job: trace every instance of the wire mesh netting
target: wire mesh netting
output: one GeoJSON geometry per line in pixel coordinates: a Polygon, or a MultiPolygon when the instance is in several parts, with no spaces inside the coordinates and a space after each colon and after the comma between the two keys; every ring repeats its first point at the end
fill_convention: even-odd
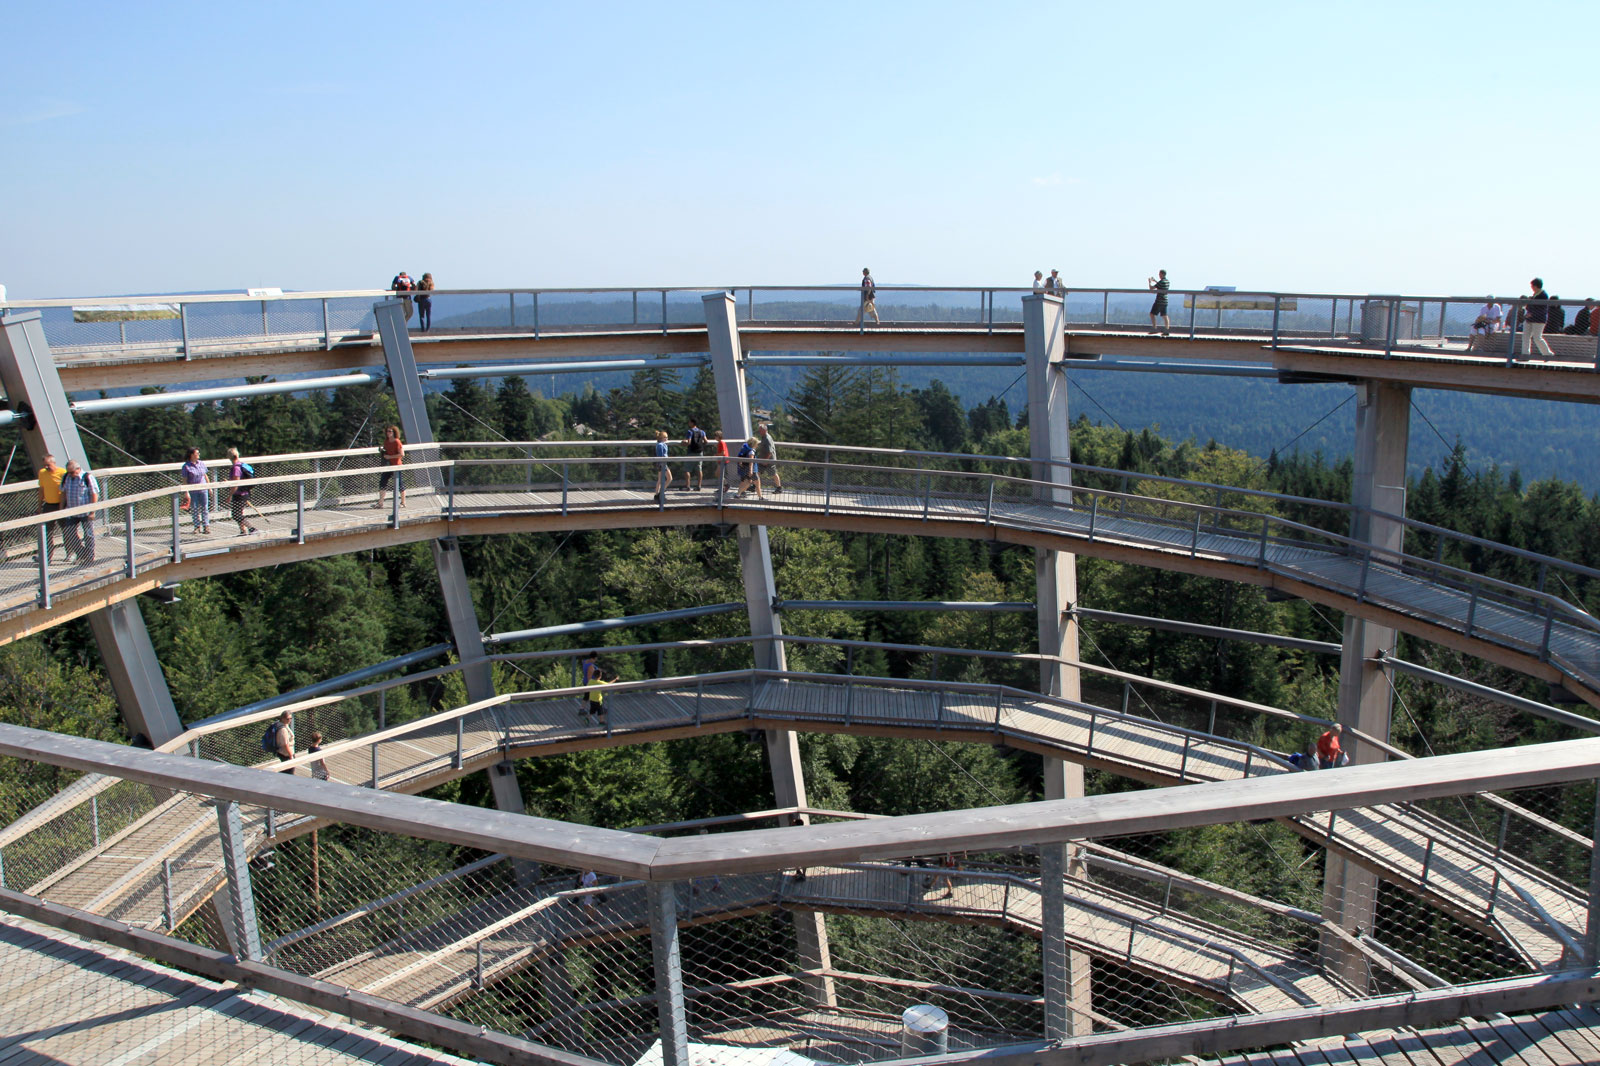
{"type": "MultiPolygon", "coordinates": [[[[246,805],[236,812],[257,942],[268,965],[623,1066],[649,1056],[659,1040],[662,991],[680,995],[691,1041],[730,1047],[782,1048],[819,1062],[871,1062],[907,1053],[906,1010],[938,1009],[943,1046],[954,1052],[1042,1038],[1337,1004],[1364,996],[1549,971],[1578,964],[1590,893],[1577,829],[1593,811],[1594,781],[1523,790],[1492,802],[1476,794],[1428,802],[1443,809],[1526,810],[1538,818],[1504,819],[1495,842],[1474,831],[1487,827],[1404,805],[1305,815],[1284,822],[1232,823],[1061,845],[708,875],[659,885],[246,805]],[[1547,852],[1567,866],[1563,874],[1532,862],[1552,838],[1573,853],[1547,852]],[[1044,996],[1052,972],[1064,998],[1053,1007],[1044,996]],[[1051,921],[1062,933],[1043,951],[1051,921]]],[[[8,803],[0,846],[5,886],[230,952],[247,950],[228,872],[218,804],[210,798],[7,759],[0,763],[8,803]]],[[[753,823],[736,816],[649,828],[664,835],[735,831],[753,823]]]]}

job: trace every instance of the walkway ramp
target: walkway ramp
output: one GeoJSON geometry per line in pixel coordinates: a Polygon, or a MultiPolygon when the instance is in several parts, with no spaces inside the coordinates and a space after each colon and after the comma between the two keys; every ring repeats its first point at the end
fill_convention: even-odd
{"type": "Polygon", "coordinates": [[[339,1021],[299,1005],[183,974],[124,952],[5,914],[0,919],[0,1061],[10,1063],[50,1063],[77,1066],[212,1066],[219,1063],[248,1062],[255,1066],[338,1066],[361,1063],[371,1066],[470,1066],[467,1060],[339,1021]]]}
{"type": "MultiPolygon", "coordinates": [[[[1276,756],[1247,743],[1187,730],[1147,718],[999,687],[753,672],[622,686],[607,694],[605,722],[592,723],[577,695],[522,696],[465,713],[449,712],[332,745],[317,759],[333,779],[414,794],[503,760],[548,752],[755,728],[848,731],[986,743],[1002,742],[1157,784],[1179,784],[1294,772],[1276,756]]],[[[1552,967],[1581,939],[1587,922],[1587,895],[1480,838],[1409,805],[1387,806],[1302,816],[1288,822],[1295,830],[1503,941],[1532,969],[1552,967]]],[[[170,912],[180,920],[195,910],[222,881],[214,809],[181,794],[157,805],[127,829],[30,882],[30,893],[159,930],[170,912]]],[[[284,840],[316,828],[318,821],[274,815],[271,837],[284,840]]],[[[245,811],[248,846],[257,849],[269,838],[266,811],[245,811]]],[[[33,830],[36,839],[52,832],[48,823],[33,830]]],[[[304,756],[295,769],[310,771],[304,756]]]]}
{"type": "MultiPolygon", "coordinates": [[[[1600,706],[1600,620],[1547,593],[1445,565],[1433,558],[1376,556],[1345,538],[1274,516],[1131,493],[1075,487],[1069,500],[1044,500],[1036,483],[989,474],[915,468],[793,463],[782,495],[738,498],[712,490],[672,493],[661,503],[627,477],[644,468],[635,463],[613,482],[592,472],[618,459],[597,456],[573,460],[527,459],[528,481],[515,486],[473,485],[470,458],[414,465],[413,478],[452,480],[450,488],[415,486],[399,516],[375,506],[377,469],[256,478],[256,533],[238,537],[219,513],[211,535],[178,534],[180,560],[175,558],[170,516],[155,514],[135,519],[130,550],[126,522],[114,500],[95,562],[53,570],[48,597],[84,608],[144,591],[145,584],[126,577],[129,552],[136,571],[153,571],[162,581],[249,568],[268,558],[275,563],[366,548],[375,536],[387,544],[439,536],[441,522],[458,537],[525,528],[557,530],[593,527],[597,520],[625,525],[726,522],[861,530],[879,528],[979,539],[1001,539],[1123,559],[1171,570],[1268,584],[1536,674],[1569,683],[1600,706]],[[578,470],[585,481],[563,482],[564,471],[578,470]],[[308,503],[302,512],[295,494],[303,490],[308,503]]],[[[36,519],[0,521],[0,535],[23,546],[0,564],[0,616],[12,638],[51,622],[32,616],[46,598],[32,544],[37,538],[36,519]]],[[[1586,579],[1558,560],[1543,560],[1551,588],[1586,579]]],[[[1470,554],[1517,555],[1512,549],[1458,537],[1470,554]]],[[[1195,485],[1202,499],[1221,493],[1215,486],[1195,485]]]]}

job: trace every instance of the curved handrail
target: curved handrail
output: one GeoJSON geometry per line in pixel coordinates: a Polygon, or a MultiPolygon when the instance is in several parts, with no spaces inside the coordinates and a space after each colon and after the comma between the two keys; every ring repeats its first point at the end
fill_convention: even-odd
{"type": "MultiPolygon", "coordinates": [[[[94,304],[169,305],[176,303],[281,303],[360,298],[387,299],[401,295],[386,287],[251,294],[246,292],[119,296],[105,295],[0,301],[0,308],[14,310],[94,304]]],[[[577,295],[631,293],[682,293],[751,292],[760,293],[829,292],[852,296],[860,293],[858,283],[831,284],[755,285],[652,285],[572,287],[510,287],[433,289],[427,295],[438,297],[458,295],[577,295]]],[[[1409,302],[1482,303],[1486,298],[1484,294],[1411,294],[1360,292],[1310,292],[1244,289],[1225,291],[1171,288],[1168,296],[1245,297],[1327,300],[1395,300],[1409,302]]],[[[1002,293],[1031,294],[1031,287],[1019,285],[911,285],[878,283],[874,291],[929,295],[948,293],[1002,293]]],[[[1068,294],[1103,293],[1149,297],[1149,287],[1123,287],[1067,283],[1068,294]]],[[[1582,306],[1583,298],[1534,300],[1529,296],[1488,296],[1502,305],[1541,303],[1582,306]]],[[[403,294],[416,299],[418,291],[403,294]]]]}
{"type": "MultiPolygon", "coordinates": [[[[1429,574],[1436,585],[1459,590],[1467,610],[1466,632],[1472,636],[1478,602],[1510,604],[1545,625],[1541,642],[1514,641],[1505,633],[1479,628],[1479,637],[1537,655],[1593,688],[1600,686],[1592,671],[1551,644],[1556,619],[1590,634],[1600,634],[1600,620],[1561,597],[1445,563],[1381,547],[1270,513],[1093,488],[1070,489],[1071,500],[1051,498],[1065,491],[1059,485],[1001,474],[845,463],[816,464],[782,460],[782,464],[809,468],[823,475],[825,496],[835,480],[844,479],[840,492],[856,491],[849,478],[918,477],[917,486],[866,485],[874,494],[905,501],[906,507],[845,500],[840,509],[903,514],[920,506],[922,517],[946,517],[945,506],[956,499],[972,504],[988,493],[983,522],[1030,528],[1051,528],[1051,513],[1089,518],[1088,539],[1115,539],[1170,553],[1184,549],[1170,537],[1142,537],[1136,524],[1189,531],[1188,552],[1278,574],[1362,599],[1370,598],[1365,580],[1375,565],[1391,566],[1404,575],[1429,574]],[[1268,548],[1294,545],[1360,562],[1360,581],[1340,583],[1268,555],[1268,548]],[[934,491],[935,480],[973,486],[968,492],[934,491]],[[1036,519],[1015,512],[1018,504],[1048,510],[1036,519]],[[1102,513],[1106,523],[1117,522],[1114,534],[1095,526],[1102,513]]],[[[455,475],[479,467],[526,464],[527,457],[474,459],[458,458],[405,464],[408,475],[449,479],[448,490],[435,483],[430,490],[445,502],[445,518],[457,518],[457,502],[479,491],[496,491],[496,485],[471,485],[455,475]]],[[[96,514],[193,491],[189,486],[171,484],[73,509],[0,522],[0,537],[65,519],[96,514]]],[[[626,488],[628,470],[654,470],[655,460],[649,456],[540,456],[539,464],[563,471],[597,465],[622,470],[621,488],[626,488]]],[[[331,480],[320,471],[251,478],[252,489],[331,480]]],[[[373,465],[340,469],[338,478],[381,475],[384,471],[372,453],[373,465]]],[[[1460,627],[1461,619],[1423,612],[1423,616],[1460,627]]],[[[957,518],[976,521],[971,506],[957,509],[957,518]]],[[[431,512],[412,508],[404,517],[413,520],[431,512]]],[[[563,472],[561,512],[569,510],[563,472]]],[[[528,485],[524,490],[555,491],[554,485],[528,485]]],[[[1069,524],[1060,530],[1071,537],[1084,535],[1069,524]]],[[[419,446],[423,449],[449,450],[446,443],[419,446]]],[[[233,546],[222,542],[208,550],[229,551],[233,546]]]]}

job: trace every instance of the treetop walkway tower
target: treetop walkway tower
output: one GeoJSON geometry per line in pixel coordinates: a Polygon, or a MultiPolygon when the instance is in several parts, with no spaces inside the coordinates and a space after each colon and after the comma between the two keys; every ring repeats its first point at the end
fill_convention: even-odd
{"type": "MultiPolygon", "coordinates": [[[[88,618],[125,722],[158,750],[147,753],[0,725],[0,755],[38,784],[0,836],[0,905],[12,912],[495,1062],[684,1064],[735,1047],[844,1063],[932,1052],[1057,1062],[1130,1062],[1285,1045],[1282,1054],[1378,1062],[1448,1038],[1421,1027],[1534,1010],[1536,1019],[1459,1030],[1527,1051],[1527,1061],[1581,1061],[1595,1035],[1564,1007],[1598,998],[1595,841],[1514,790],[1595,788],[1600,738],[1414,760],[1390,743],[1392,672],[1429,673],[1397,657],[1400,632],[1520,669],[1600,707],[1600,621],[1547,591],[1542,574],[1561,572],[1583,587],[1600,573],[1409,520],[1404,490],[1411,389],[1433,387],[1600,402],[1600,350],[1537,363],[1454,331],[1468,299],[1280,294],[1187,294],[1188,331],[1148,338],[1116,321],[1114,289],[1060,296],[979,290],[902,297],[945,318],[896,316],[894,290],[880,291],[881,330],[757,313],[757,300],[792,309],[794,292],[751,290],[435,293],[437,332],[413,337],[401,301],[381,292],[162,300],[84,317],[68,301],[9,308],[0,324],[0,380],[35,469],[47,454],[87,461],[74,419],[93,410],[362,383],[386,372],[405,432],[409,502],[373,510],[376,459],[324,471],[317,456],[253,456],[262,520],[256,536],[184,543],[178,532],[179,487],[164,469],[102,471],[106,498],[78,511],[101,531],[104,557],[80,569],[54,567],[32,486],[0,487],[0,640],[14,640],[75,617],[88,618]],[[430,380],[708,366],[715,380],[718,424],[735,440],[753,430],[746,372],[761,365],[1019,365],[1027,383],[1028,476],[1013,457],[954,456],[784,442],[782,498],[652,497],[655,467],[637,442],[437,442],[423,400],[430,380]],[[735,534],[744,602],[684,609],[745,612],[750,668],[615,685],[604,725],[579,718],[581,689],[498,693],[494,663],[577,653],[506,651],[520,634],[485,634],[474,607],[458,539],[517,531],[717,523],[735,534]],[[176,713],[134,597],[157,584],[425,539],[437,569],[454,662],[421,675],[376,680],[394,661],[186,728],[176,713]],[[902,606],[1035,611],[1037,689],[794,672],[785,649],[819,639],[785,631],[767,532],[771,525],[969,537],[1029,547],[1035,560],[1034,604],[902,606]],[[1164,478],[1172,493],[1103,487],[1110,474],[1071,462],[1066,381],[1076,365],[1350,382],[1357,398],[1352,500],[1323,507],[1321,526],[1281,519],[1269,494],[1164,478]],[[1344,611],[1338,681],[1337,714],[1355,765],[1340,774],[1299,774],[1259,740],[1262,723],[1330,723],[1081,661],[1078,554],[1257,584],[1344,611]],[[626,832],[528,818],[511,768],[519,757],[743,729],[762,736],[775,793],[771,810],[626,832]],[[886,819],[811,806],[797,738],[809,729],[1006,744],[1043,757],[1045,799],[1037,804],[886,819]],[[1144,836],[1274,818],[1325,854],[1320,914],[1214,882],[1121,847],[1144,836]],[[442,840],[475,856],[445,869],[419,864],[409,885],[325,914],[295,898],[299,884],[323,885],[318,833],[337,829],[396,848],[442,840]],[[264,773],[252,738],[284,705],[320,724],[329,747],[264,773]],[[384,692],[459,671],[470,702],[412,723],[383,721],[384,692]],[[1441,973],[1398,935],[1409,921],[1494,944],[1481,964],[1441,973]],[[1446,542],[1538,561],[1542,582],[1531,589],[1444,560],[1446,542]],[[72,402],[70,394],[146,381],[191,385],[264,373],[340,376],[72,402]],[[1204,729],[1142,716],[1128,702],[1134,688],[1212,704],[1204,729]],[[466,811],[415,794],[486,769],[497,811],[466,811]],[[1085,766],[1175,788],[1086,797],[1085,766]],[[920,1030],[887,1007],[938,1001],[950,1024],[920,1030]],[[1120,709],[1084,700],[1087,673],[1124,691],[1120,709]],[[898,957],[872,956],[863,929],[905,937],[898,957]],[[1217,706],[1255,722],[1250,735],[1224,736],[1217,706]],[[1414,531],[1440,545],[1432,560],[1406,551],[1414,531]],[[1437,313],[1437,335],[1400,329],[1437,313]],[[1362,1054],[1339,1034],[1366,1031],[1362,1054]]],[[[1489,694],[1580,733],[1600,733],[1590,716],[1489,694]]],[[[1227,638],[1289,641],[1175,620],[1143,619],[1227,638]]],[[[800,290],[819,302],[851,300],[853,291],[800,290]]]]}

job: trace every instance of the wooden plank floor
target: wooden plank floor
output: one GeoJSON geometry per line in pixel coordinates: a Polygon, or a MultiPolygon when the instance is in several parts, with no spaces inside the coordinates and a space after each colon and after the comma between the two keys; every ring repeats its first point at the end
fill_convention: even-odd
{"type": "Polygon", "coordinates": [[[123,952],[7,915],[0,916],[0,1059],[7,1064],[44,1063],[94,1066],[200,1066],[246,1060],[259,1066],[304,1066],[366,1063],[467,1065],[467,1060],[326,1017],[302,1006],[182,974],[123,952]]]}
{"type": "MultiPolygon", "coordinates": [[[[1046,505],[1027,497],[926,491],[918,473],[909,470],[880,475],[894,484],[879,488],[834,487],[830,495],[794,476],[782,494],[769,494],[761,501],[722,498],[722,507],[735,511],[757,505],[773,509],[864,516],[928,517],[971,527],[974,536],[984,536],[989,523],[1111,542],[1161,555],[1161,565],[1182,570],[1193,556],[1266,570],[1462,633],[1483,640],[1524,653],[1538,654],[1548,625],[1553,659],[1600,686],[1600,633],[1561,619],[1547,620],[1537,600],[1517,603],[1441,583],[1431,571],[1409,573],[1389,564],[1375,564],[1363,584],[1359,562],[1328,545],[1266,543],[1264,554],[1258,530],[1195,527],[1174,506],[1155,499],[1136,501],[1129,510],[1101,512],[1082,498],[1072,507],[1046,505]]],[[[263,491],[255,535],[236,536],[225,514],[215,514],[213,535],[180,534],[187,554],[231,553],[281,543],[293,532],[297,515],[292,502],[271,504],[263,491]]],[[[716,491],[672,492],[659,507],[647,492],[619,486],[590,486],[570,490],[564,499],[567,511],[659,510],[666,522],[668,511],[717,505],[716,491]]],[[[378,529],[390,521],[390,511],[373,509],[370,494],[352,491],[315,500],[305,513],[307,538],[378,529]]],[[[563,497],[560,485],[537,485],[512,491],[457,492],[451,513],[457,517],[561,512],[563,497]]],[[[98,562],[55,569],[51,589],[57,596],[105,585],[120,575],[128,544],[119,522],[99,534],[98,562]]],[[[0,615],[37,609],[38,562],[26,553],[0,563],[0,615]]],[[[140,567],[167,561],[171,545],[170,522],[136,523],[134,553],[140,567]]],[[[418,484],[409,494],[400,524],[438,520],[446,503],[427,486],[418,484]]],[[[354,482],[372,475],[349,475],[354,482]]]]}
{"type": "MultiPolygon", "coordinates": [[[[1068,757],[1171,783],[1226,780],[1286,771],[1220,739],[1195,739],[1154,720],[1013,698],[996,707],[957,693],[945,699],[925,690],[773,679],[753,688],[759,718],[795,725],[867,726],[972,739],[1003,738],[1029,742],[1068,757]]],[[[1387,806],[1305,816],[1293,822],[1298,831],[1369,866],[1386,879],[1497,934],[1532,967],[1555,964],[1562,955],[1563,943],[1511,886],[1524,890],[1580,941],[1587,921],[1587,898],[1575,888],[1498,858],[1492,844],[1403,807],[1387,806]],[[1493,922],[1483,922],[1493,899],[1493,922]]],[[[172,861],[178,917],[190,914],[219,883],[221,861],[212,809],[193,796],[179,795],[61,870],[29,886],[30,893],[153,929],[164,928],[163,862],[172,861]]],[[[539,746],[609,733],[612,743],[642,742],[657,732],[743,720],[750,712],[751,685],[736,681],[663,692],[611,693],[605,725],[591,723],[574,698],[514,703],[503,709],[516,755],[536,754],[539,746]]],[[[499,759],[503,737],[493,716],[483,712],[462,720],[461,769],[453,768],[457,741],[455,722],[430,723],[403,737],[377,744],[381,786],[400,792],[421,791],[499,759]]],[[[359,746],[326,759],[331,777],[365,785],[371,782],[371,747],[359,746]]],[[[253,848],[265,840],[264,811],[246,811],[246,834],[253,848]]],[[[302,831],[310,825],[285,815],[278,823],[280,833],[302,831]]]]}
{"type": "Polygon", "coordinates": [[[1252,1066],[1323,1066],[1324,1062],[1360,1066],[1595,1066],[1600,1060],[1600,1015],[1590,1012],[1549,1011],[1493,1021],[1466,1020],[1446,1026],[1421,1030],[1369,1032],[1276,1051],[1219,1057],[1207,1063],[1248,1063],[1252,1066]]]}

